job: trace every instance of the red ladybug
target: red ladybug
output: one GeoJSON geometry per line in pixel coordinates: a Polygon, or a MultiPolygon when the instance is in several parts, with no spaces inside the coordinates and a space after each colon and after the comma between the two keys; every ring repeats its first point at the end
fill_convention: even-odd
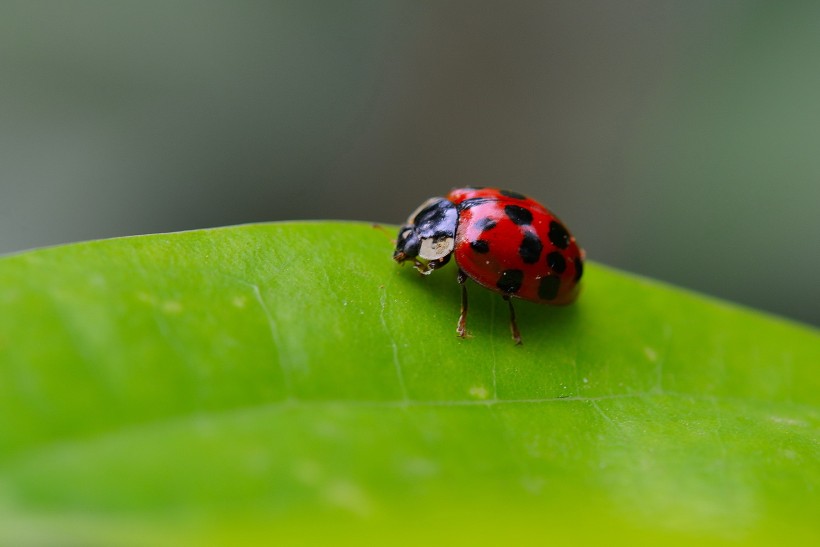
{"type": "Polygon", "coordinates": [[[400,263],[411,260],[419,272],[426,275],[443,266],[454,256],[459,269],[458,280],[462,287],[462,304],[456,334],[466,337],[467,293],[465,282],[468,277],[484,287],[501,294],[509,304],[511,332],[516,344],[522,343],[510,298],[514,297],[542,304],[563,305],[572,303],[578,295],[584,255],[573,237],[557,217],[538,202],[516,192],[494,188],[463,188],[453,190],[445,197],[430,198],[414,211],[400,230],[393,258],[400,263]]]}

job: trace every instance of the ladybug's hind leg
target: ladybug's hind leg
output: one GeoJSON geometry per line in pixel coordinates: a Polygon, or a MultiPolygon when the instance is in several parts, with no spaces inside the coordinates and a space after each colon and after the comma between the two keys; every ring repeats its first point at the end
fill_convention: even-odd
{"type": "Polygon", "coordinates": [[[459,284],[461,285],[462,298],[461,303],[461,308],[457,326],[457,335],[462,338],[466,338],[468,335],[466,329],[466,320],[468,308],[468,299],[466,285],[467,276],[463,271],[459,270],[457,279],[459,284]]]}
{"type": "Polygon", "coordinates": [[[510,327],[513,339],[516,345],[521,345],[522,343],[521,335],[517,326],[513,304],[511,299],[509,295],[502,296],[507,302],[509,307],[510,315],[510,327]]]}

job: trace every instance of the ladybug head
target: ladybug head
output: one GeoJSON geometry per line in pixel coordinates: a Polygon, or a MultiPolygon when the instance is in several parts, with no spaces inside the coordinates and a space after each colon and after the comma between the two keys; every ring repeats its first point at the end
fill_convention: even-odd
{"type": "Polygon", "coordinates": [[[397,243],[393,256],[394,260],[401,263],[407,260],[414,260],[419,268],[419,258],[428,261],[427,266],[418,270],[427,273],[431,270],[442,266],[448,262],[455,246],[455,235],[458,217],[456,206],[448,200],[443,198],[431,198],[424,203],[411,214],[407,222],[399,231],[397,243]]]}

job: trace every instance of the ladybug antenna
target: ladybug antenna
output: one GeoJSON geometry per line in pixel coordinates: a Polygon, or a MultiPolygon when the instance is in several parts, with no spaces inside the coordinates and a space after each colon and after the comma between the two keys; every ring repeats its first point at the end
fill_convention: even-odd
{"type": "Polygon", "coordinates": [[[382,225],[377,223],[373,223],[371,228],[378,230],[386,236],[390,240],[392,245],[395,246],[398,241],[392,237],[390,232],[382,225]]]}

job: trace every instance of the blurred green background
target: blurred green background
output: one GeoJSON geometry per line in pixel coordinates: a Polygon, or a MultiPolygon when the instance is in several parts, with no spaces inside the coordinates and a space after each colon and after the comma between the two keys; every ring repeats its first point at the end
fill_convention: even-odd
{"type": "Polygon", "coordinates": [[[312,218],[356,219],[398,223],[424,198],[464,184],[504,185],[540,198],[567,222],[592,259],[820,325],[820,223],[820,3],[675,1],[563,2],[280,2],[144,1],[129,2],[77,1],[3,1],[0,5],[0,253],[86,239],[260,221],[312,218]]]}

